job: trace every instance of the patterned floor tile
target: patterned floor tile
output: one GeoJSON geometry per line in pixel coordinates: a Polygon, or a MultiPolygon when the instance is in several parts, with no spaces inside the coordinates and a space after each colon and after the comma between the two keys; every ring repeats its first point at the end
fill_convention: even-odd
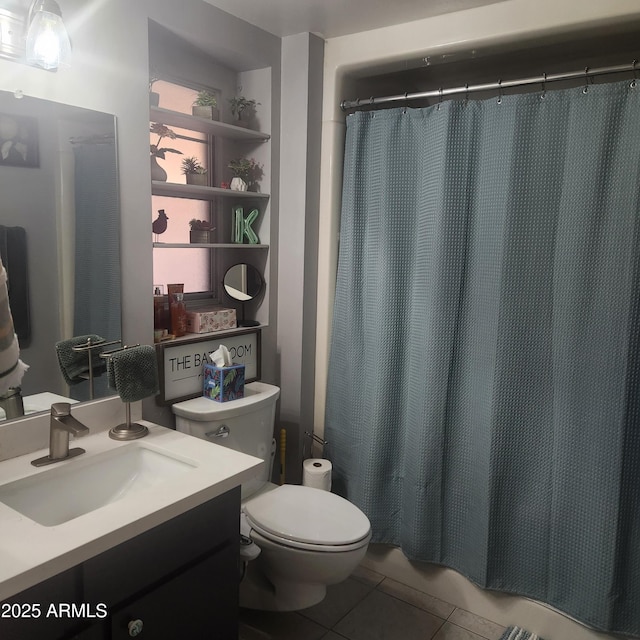
{"type": "Polygon", "coordinates": [[[243,623],[240,623],[239,628],[239,640],[271,640],[271,636],[268,634],[243,623]]]}
{"type": "Polygon", "coordinates": [[[385,576],[361,565],[356,568],[356,569],[351,576],[351,578],[359,581],[374,587],[380,584],[384,580],[385,576]]]}
{"type": "Polygon", "coordinates": [[[350,640],[430,640],[442,625],[444,620],[375,589],[335,626],[334,631],[350,640]]]}
{"type": "Polygon", "coordinates": [[[313,607],[300,611],[300,614],[310,619],[328,629],[330,629],[363,599],[373,588],[373,586],[360,582],[354,579],[348,579],[340,584],[332,585],[327,589],[327,595],[323,601],[313,607]]]}
{"type": "Polygon", "coordinates": [[[434,637],[433,640],[486,640],[481,636],[447,621],[434,637]]]}
{"type": "Polygon", "coordinates": [[[385,578],[378,587],[378,590],[393,596],[439,617],[444,619],[448,618],[455,609],[455,606],[389,578],[385,578]]]}
{"type": "Polygon", "coordinates": [[[349,639],[345,639],[345,637],[338,634],[333,631],[331,631],[320,640],[347,640],[349,639]]]}
{"type": "Polygon", "coordinates": [[[457,608],[449,618],[449,622],[475,633],[487,640],[498,640],[506,628],[486,619],[464,610],[457,608]]]}
{"type": "Polygon", "coordinates": [[[241,624],[245,624],[253,630],[260,631],[272,640],[319,640],[327,633],[327,629],[296,612],[272,612],[242,609],[240,613],[241,624]]]}

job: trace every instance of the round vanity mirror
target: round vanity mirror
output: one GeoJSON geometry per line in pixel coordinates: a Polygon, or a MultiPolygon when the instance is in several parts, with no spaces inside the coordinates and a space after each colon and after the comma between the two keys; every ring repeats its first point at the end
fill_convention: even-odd
{"type": "Polygon", "coordinates": [[[260,295],[264,286],[264,282],[260,272],[254,266],[244,263],[240,263],[230,267],[226,272],[224,278],[223,283],[225,291],[229,297],[241,303],[240,317],[238,321],[238,326],[258,326],[259,322],[251,320],[245,320],[244,315],[244,304],[254,299],[260,295]]]}

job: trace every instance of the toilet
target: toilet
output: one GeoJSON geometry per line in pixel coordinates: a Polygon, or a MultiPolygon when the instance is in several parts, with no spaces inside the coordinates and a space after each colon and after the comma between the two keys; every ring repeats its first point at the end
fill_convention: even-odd
{"type": "Polygon", "coordinates": [[[275,449],[273,434],[276,402],[280,392],[279,387],[259,382],[245,384],[245,398],[221,403],[202,397],[174,404],[172,408],[178,431],[263,459],[265,464],[260,476],[242,485],[241,529],[242,539],[251,549],[241,549],[241,557],[254,559],[245,565],[246,571],[240,587],[240,605],[248,608],[281,611],[293,611],[313,606],[325,598],[327,586],[341,582],[349,576],[364,557],[371,537],[370,521],[355,505],[330,492],[299,485],[276,485],[270,482],[275,449]]]}

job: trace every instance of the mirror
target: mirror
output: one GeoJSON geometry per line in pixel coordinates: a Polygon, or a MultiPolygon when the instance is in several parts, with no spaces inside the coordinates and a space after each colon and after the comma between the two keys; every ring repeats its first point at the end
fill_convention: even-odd
{"type": "MultiPolygon", "coordinates": [[[[119,234],[120,218],[115,119],[113,115],[29,97],[20,98],[9,92],[0,92],[0,191],[3,195],[0,210],[0,245],[17,230],[24,243],[9,242],[4,243],[4,252],[9,251],[9,281],[12,315],[23,318],[16,327],[21,349],[21,359],[29,366],[21,385],[26,411],[40,411],[44,407],[28,400],[51,394],[77,401],[89,400],[88,381],[68,386],[59,368],[55,347],[56,342],[80,335],[96,334],[108,341],[121,339],[121,311],[119,234]]],[[[105,374],[95,380],[95,398],[115,394],[107,385],[105,374]]]]}
{"type": "Polygon", "coordinates": [[[255,299],[260,295],[263,289],[264,282],[258,269],[251,265],[243,263],[239,263],[230,267],[226,272],[224,278],[223,283],[225,291],[229,297],[241,303],[240,312],[240,317],[238,320],[238,326],[243,327],[258,326],[259,322],[245,319],[244,307],[245,303],[255,299]]]}

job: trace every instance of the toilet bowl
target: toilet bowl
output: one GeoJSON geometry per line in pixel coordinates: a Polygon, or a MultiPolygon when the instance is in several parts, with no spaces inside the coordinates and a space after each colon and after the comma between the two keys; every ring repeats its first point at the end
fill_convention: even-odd
{"type": "Polygon", "coordinates": [[[251,608],[284,611],[298,610],[312,606],[325,598],[327,586],[346,580],[365,555],[371,536],[370,521],[355,505],[330,492],[298,485],[277,485],[270,483],[275,443],[273,436],[275,407],[280,388],[255,381],[246,385],[244,399],[220,403],[204,398],[197,398],[173,405],[177,430],[264,459],[266,463],[259,477],[242,485],[241,532],[261,550],[257,558],[247,564],[245,577],[240,586],[240,605],[251,608]]]}

